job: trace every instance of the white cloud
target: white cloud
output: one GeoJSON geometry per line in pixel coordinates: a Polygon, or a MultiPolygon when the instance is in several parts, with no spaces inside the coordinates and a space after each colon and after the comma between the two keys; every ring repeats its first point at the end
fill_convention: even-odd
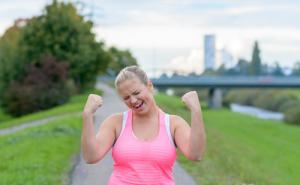
{"type": "Polygon", "coordinates": [[[203,53],[201,49],[194,49],[186,56],[179,56],[174,58],[167,64],[165,68],[167,68],[173,71],[176,71],[180,73],[189,73],[194,72],[198,74],[202,73],[204,69],[203,68],[203,53]]]}

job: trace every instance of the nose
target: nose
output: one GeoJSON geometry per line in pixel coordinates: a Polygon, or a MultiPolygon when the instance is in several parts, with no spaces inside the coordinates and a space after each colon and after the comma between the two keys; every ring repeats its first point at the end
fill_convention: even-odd
{"type": "Polygon", "coordinates": [[[130,98],[130,103],[133,104],[137,102],[137,98],[133,96],[130,98]]]}

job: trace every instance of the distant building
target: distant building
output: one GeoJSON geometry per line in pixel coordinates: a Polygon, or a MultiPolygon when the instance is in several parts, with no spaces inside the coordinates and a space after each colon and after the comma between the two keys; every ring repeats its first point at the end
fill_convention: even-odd
{"type": "Polygon", "coordinates": [[[214,69],[215,65],[216,58],[215,41],[215,35],[205,35],[204,38],[204,68],[205,70],[210,69],[214,69]]]}

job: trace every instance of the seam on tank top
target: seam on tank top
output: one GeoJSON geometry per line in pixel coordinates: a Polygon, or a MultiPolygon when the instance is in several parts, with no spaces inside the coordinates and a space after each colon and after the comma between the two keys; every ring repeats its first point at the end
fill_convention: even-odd
{"type": "Polygon", "coordinates": [[[171,134],[170,123],[170,118],[169,114],[165,114],[165,125],[168,137],[173,146],[176,148],[178,146],[176,146],[171,134]]]}

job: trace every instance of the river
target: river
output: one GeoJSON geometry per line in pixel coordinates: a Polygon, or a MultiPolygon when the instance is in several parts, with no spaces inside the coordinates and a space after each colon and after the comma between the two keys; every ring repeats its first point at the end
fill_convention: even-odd
{"type": "Polygon", "coordinates": [[[236,104],[230,104],[230,107],[231,111],[236,112],[242,113],[245,114],[254,116],[262,119],[266,119],[273,120],[282,121],[284,118],[284,114],[277,112],[267,111],[269,110],[262,109],[255,107],[242,105],[236,104]]]}

